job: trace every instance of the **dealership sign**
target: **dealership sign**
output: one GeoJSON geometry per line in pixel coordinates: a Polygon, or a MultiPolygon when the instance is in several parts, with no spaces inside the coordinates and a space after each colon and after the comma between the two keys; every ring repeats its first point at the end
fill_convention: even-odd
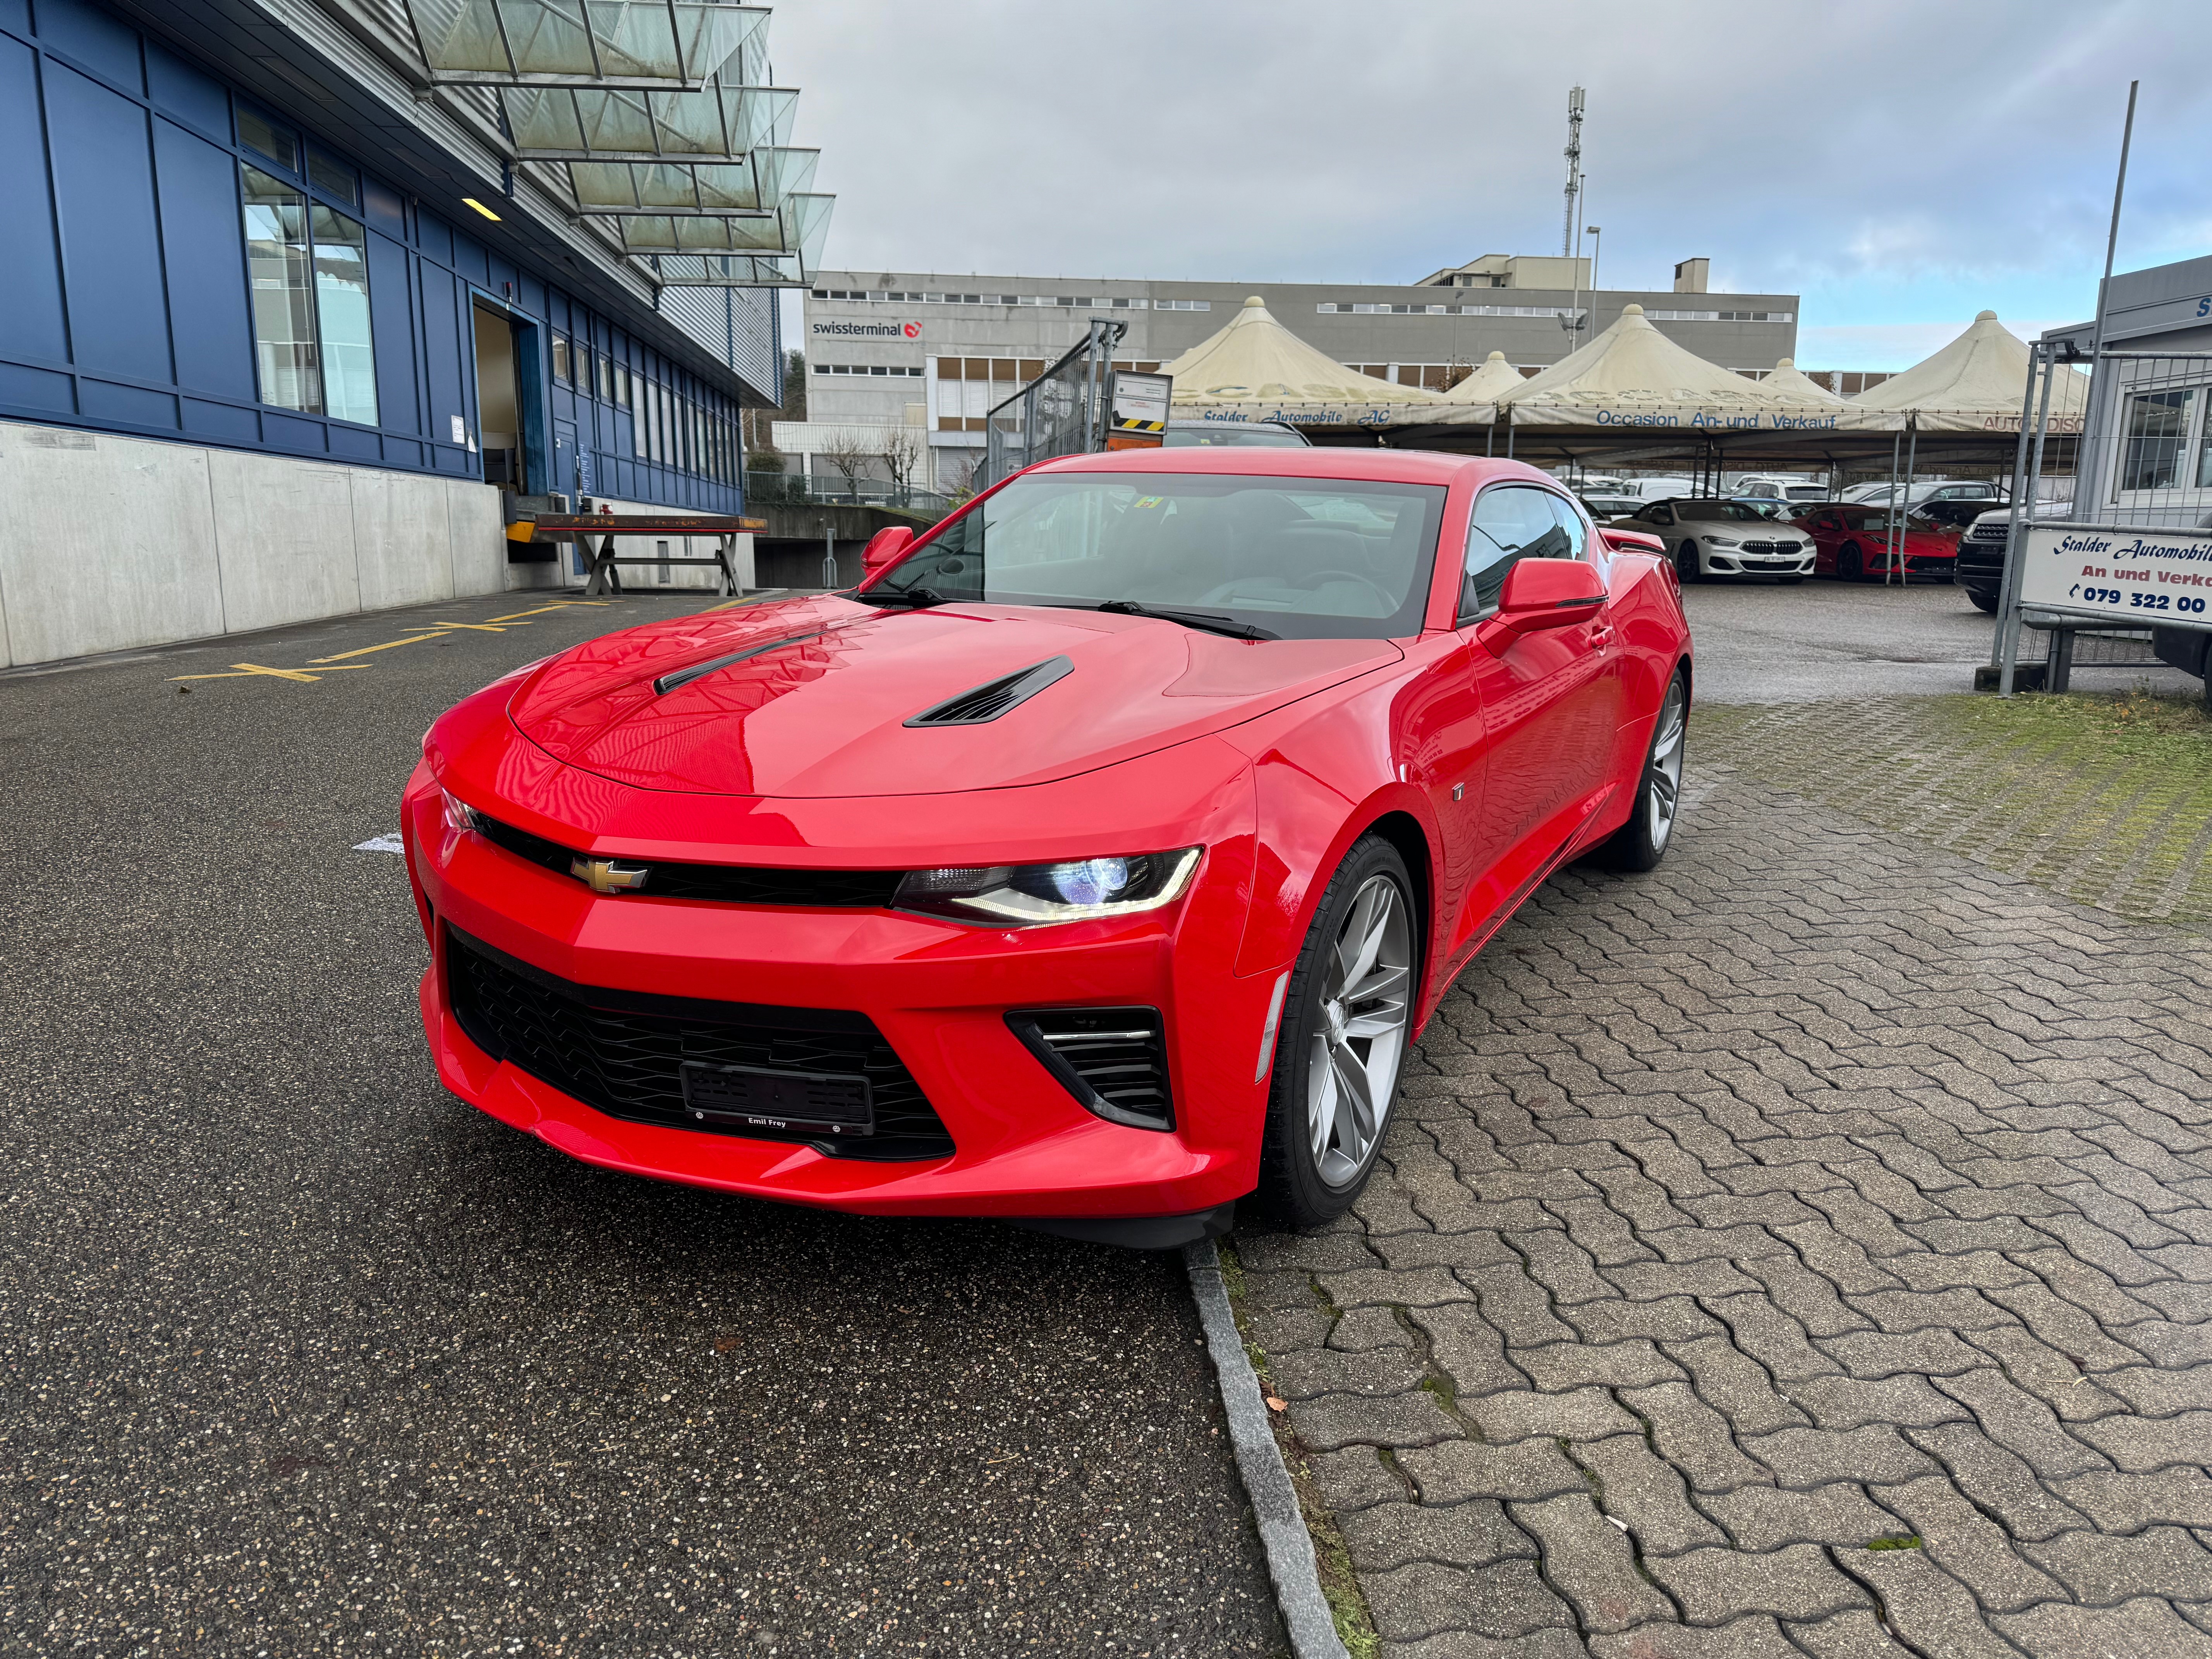
{"type": "Polygon", "coordinates": [[[2023,527],[2025,547],[2020,578],[2020,601],[2026,609],[2147,624],[2212,629],[2212,531],[2056,523],[2039,523],[2023,527]]]}

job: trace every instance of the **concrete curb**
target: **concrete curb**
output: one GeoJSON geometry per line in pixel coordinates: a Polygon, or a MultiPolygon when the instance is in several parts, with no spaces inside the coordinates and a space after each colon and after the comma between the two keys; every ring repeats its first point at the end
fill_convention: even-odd
{"type": "Polygon", "coordinates": [[[1349,1659],[1319,1582],[1315,1553],[1291,1480],[1273,1431],[1256,1377],[1237,1328],[1214,1242],[1207,1238],[1184,1247],[1184,1261],[1218,1382],[1239,1472],[1255,1510],[1270,1575],[1296,1659],[1349,1659]]]}

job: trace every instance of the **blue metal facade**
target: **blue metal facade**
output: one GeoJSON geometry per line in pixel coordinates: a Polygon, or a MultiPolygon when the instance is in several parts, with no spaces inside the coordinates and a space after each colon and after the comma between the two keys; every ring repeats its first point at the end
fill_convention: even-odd
{"type": "MultiPolygon", "coordinates": [[[[738,397],[660,353],[538,270],[517,264],[379,179],[374,161],[319,141],[312,115],[256,100],[88,0],[0,0],[0,417],[463,477],[478,477],[474,315],[483,303],[514,322],[522,433],[532,487],[714,512],[738,511],[742,476],[738,397]],[[271,406],[258,384],[240,172],[248,165],[366,225],[378,424],[372,426],[271,406]],[[360,201],[349,203],[240,143],[240,112],[274,118],[359,172],[360,201]]],[[[702,316],[669,320],[733,368],[759,356],[774,370],[775,295],[685,290],[684,304],[702,316]]],[[[780,383],[753,387],[775,398],[780,383]]]]}

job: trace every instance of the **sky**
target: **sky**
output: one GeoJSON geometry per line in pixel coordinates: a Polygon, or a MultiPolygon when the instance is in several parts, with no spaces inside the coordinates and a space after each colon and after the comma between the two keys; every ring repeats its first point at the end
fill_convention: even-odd
{"type": "Polygon", "coordinates": [[[1485,252],[1558,253],[1562,236],[1567,88],[1586,88],[1584,222],[1602,227],[1598,285],[1670,289],[1674,261],[1708,256],[1716,291],[1801,294],[1798,362],[1808,368],[1901,369],[1991,309],[2023,337],[2094,309],[2130,80],[2142,80],[2117,270],[2212,253],[2212,4],[2124,0],[2107,3],[1617,0],[1116,0],[1103,6],[1059,0],[806,0],[775,10],[769,37],[778,83],[801,89],[793,143],[823,151],[816,187],[839,198],[823,262],[828,269],[1238,282],[1407,282],[1485,252]]]}

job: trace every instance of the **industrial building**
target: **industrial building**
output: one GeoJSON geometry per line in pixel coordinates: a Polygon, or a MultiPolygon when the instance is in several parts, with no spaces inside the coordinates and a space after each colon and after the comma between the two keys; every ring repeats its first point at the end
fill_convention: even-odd
{"type": "Polygon", "coordinates": [[[0,665],[21,665],[563,579],[550,547],[509,546],[501,526],[517,501],[734,512],[743,499],[738,411],[781,401],[777,288],[807,282],[830,203],[811,189],[814,152],[787,148],[796,94],[767,86],[766,11],[676,0],[663,7],[586,9],[545,0],[0,0],[0,198],[10,241],[0,283],[0,665]]]}
{"type": "Polygon", "coordinates": [[[867,431],[901,426],[924,436],[929,460],[917,481],[951,489],[963,486],[981,450],[984,415],[1083,337],[1092,315],[1127,323],[1116,359],[1147,370],[1170,361],[1222,328],[1248,296],[1260,295],[1278,319],[1329,357],[1385,380],[1441,389],[1498,349],[1530,374],[1557,361],[1637,304],[1672,338],[1707,360],[1755,375],[1796,353],[1797,296],[1705,293],[1705,261],[1685,262],[1671,290],[1589,289],[1590,259],[1490,255],[1404,286],[1237,282],[1218,283],[963,276],[937,273],[821,271],[808,289],[798,338],[808,362],[808,422],[779,424],[778,447],[817,459],[834,443],[850,459],[867,431]]]}

